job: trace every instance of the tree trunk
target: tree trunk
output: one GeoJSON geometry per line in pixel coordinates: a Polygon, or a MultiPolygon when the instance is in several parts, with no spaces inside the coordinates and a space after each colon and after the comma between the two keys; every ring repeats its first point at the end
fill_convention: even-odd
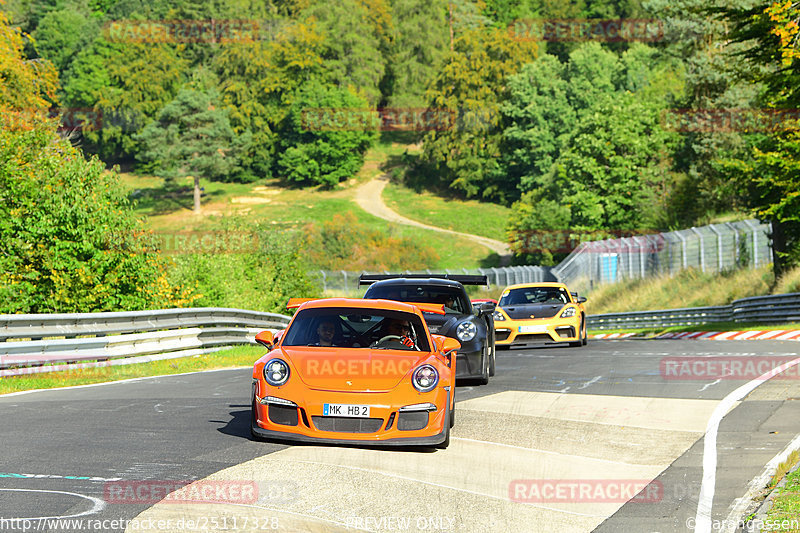
{"type": "Polygon", "coordinates": [[[199,176],[194,176],[194,189],[193,193],[194,203],[193,211],[195,214],[199,214],[201,209],[201,193],[200,189],[199,176]]]}

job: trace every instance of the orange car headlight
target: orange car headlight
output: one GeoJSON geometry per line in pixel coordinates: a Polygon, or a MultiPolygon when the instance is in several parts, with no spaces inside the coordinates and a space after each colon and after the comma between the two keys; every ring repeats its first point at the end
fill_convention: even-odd
{"type": "Polygon", "coordinates": [[[574,317],[576,312],[576,308],[574,307],[570,307],[566,309],[565,309],[560,316],[562,318],[569,318],[574,317]]]}
{"type": "Polygon", "coordinates": [[[506,320],[504,315],[499,311],[494,311],[493,316],[494,320],[497,321],[504,321],[506,320]]]}
{"type": "Polygon", "coordinates": [[[289,365],[281,359],[275,358],[268,361],[264,366],[263,373],[266,381],[273,386],[281,386],[287,382],[290,375],[289,365]]]}
{"type": "Polygon", "coordinates": [[[428,364],[424,364],[417,368],[412,375],[412,382],[415,388],[420,392],[430,392],[435,388],[439,380],[439,376],[437,370],[432,366],[428,364]]]}

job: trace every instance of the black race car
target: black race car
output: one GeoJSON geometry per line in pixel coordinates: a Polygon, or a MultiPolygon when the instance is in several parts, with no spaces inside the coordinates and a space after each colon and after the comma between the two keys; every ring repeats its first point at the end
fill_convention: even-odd
{"type": "Polygon", "coordinates": [[[360,285],[370,285],[364,296],[365,299],[383,299],[407,302],[444,304],[445,316],[432,313],[423,313],[431,333],[443,335],[457,339],[463,347],[457,352],[456,371],[456,379],[476,379],[481,384],[488,384],[489,378],[495,374],[495,350],[493,313],[494,305],[490,303],[483,303],[473,306],[464,288],[464,284],[477,285],[488,285],[487,276],[465,275],[362,274],[359,280],[360,285]]]}

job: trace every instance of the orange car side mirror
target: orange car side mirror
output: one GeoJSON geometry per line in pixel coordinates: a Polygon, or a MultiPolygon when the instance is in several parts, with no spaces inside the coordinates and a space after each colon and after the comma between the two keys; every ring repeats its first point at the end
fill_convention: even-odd
{"type": "Polygon", "coordinates": [[[272,331],[260,331],[255,337],[255,341],[260,344],[264,346],[268,349],[271,349],[274,343],[274,337],[272,331]]]}
{"type": "Polygon", "coordinates": [[[449,337],[444,337],[444,340],[442,350],[445,353],[460,349],[462,344],[457,340],[449,337]]]}

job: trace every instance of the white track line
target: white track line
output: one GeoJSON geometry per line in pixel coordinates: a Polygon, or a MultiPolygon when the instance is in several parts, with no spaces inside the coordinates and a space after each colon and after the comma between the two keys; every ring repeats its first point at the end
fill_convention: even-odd
{"type": "Polygon", "coordinates": [[[713,412],[707,426],[705,434],[703,458],[703,476],[695,520],[694,533],[712,533],[712,522],[711,518],[713,501],[715,489],[715,478],[717,462],[717,455],[716,444],[718,428],[722,419],[734,404],[770,378],[800,363],[799,357],[774,369],[738,388],[726,396],[718,405],[713,412]]]}
{"type": "Polygon", "coordinates": [[[106,506],[104,501],[94,497],[78,493],[73,492],[52,490],[36,489],[8,488],[0,488],[0,491],[15,492],[36,492],[41,493],[64,494],[88,500],[93,503],[93,507],[86,511],[76,514],[59,516],[45,517],[36,517],[4,518],[11,521],[17,520],[24,523],[24,521],[56,520],[74,518],[94,514],[103,510],[106,506]]]}

